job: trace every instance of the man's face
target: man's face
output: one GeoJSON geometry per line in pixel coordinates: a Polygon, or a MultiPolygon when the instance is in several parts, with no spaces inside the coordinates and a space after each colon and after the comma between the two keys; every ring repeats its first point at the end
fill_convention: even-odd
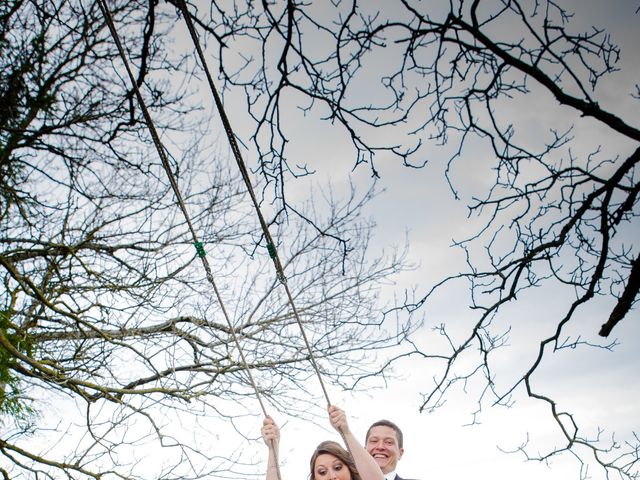
{"type": "Polygon", "coordinates": [[[395,470],[398,460],[402,457],[403,449],[399,447],[395,430],[390,427],[380,425],[372,428],[366,442],[366,448],[369,453],[375,460],[385,474],[395,470]]]}

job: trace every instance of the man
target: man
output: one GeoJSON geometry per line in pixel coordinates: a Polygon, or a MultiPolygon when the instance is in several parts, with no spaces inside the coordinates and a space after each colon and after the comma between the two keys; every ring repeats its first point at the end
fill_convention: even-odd
{"type": "Polygon", "coordinates": [[[387,420],[379,420],[371,425],[367,432],[365,440],[365,448],[380,467],[384,475],[386,480],[404,480],[395,473],[398,462],[404,453],[403,444],[403,436],[402,432],[398,426],[392,422],[387,420]]]}

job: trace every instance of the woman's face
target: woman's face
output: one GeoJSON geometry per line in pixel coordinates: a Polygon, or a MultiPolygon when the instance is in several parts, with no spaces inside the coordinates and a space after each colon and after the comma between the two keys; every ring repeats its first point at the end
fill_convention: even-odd
{"type": "Polygon", "coordinates": [[[324,453],[317,456],[314,466],[314,480],[351,480],[351,474],[348,467],[340,459],[333,455],[326,453],[324,453]]]}

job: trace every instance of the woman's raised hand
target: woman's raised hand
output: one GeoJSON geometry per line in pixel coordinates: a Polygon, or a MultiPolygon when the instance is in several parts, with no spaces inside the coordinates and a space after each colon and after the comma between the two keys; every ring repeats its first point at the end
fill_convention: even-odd
{"type": "Polygon", "coordinates": [[[265,443],[269,448],[278,446],[280,438],[280,434],[279,429],[277,425],[273,419],[268,415],[263,421],[263,425],[261,431],[262,437],[265,443]]]}
{"type": "Polygon", "coordinates": [[[328,408],[329,419],[332,426],[339,432],[343,434],[349,433],[349,428],[347,420],[346,414],[343,410],[338,407],[334,405],[330,405],[328,408]]]}

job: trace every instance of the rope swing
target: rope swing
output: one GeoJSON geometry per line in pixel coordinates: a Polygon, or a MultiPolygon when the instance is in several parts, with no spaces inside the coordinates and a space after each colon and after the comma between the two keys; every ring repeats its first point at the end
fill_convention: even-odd
{"type": "MultiPolygon", "coordinates": [[[[128,75],[131,85],[142,111],[145,121],[178,204],[190,231],[197,254],[201,261],[206,273],[206,278],[212,287],[241,358],[242,365],[247,374],[252,387],[265,417],[268,417],[267,411],[246,359],[244,352],[214,279],[203,244],[199,240],[172,170],[168,157],[134,77],[118,34],[110,11],[105,0],[97,0],[100,8],[128,75]]],[[[177,5],[185,21],[204,71],[230,145],[242,177],[252,201],[253,206],[260,223],[266,243],[267,250],[276,270],[276,274],[285,291],[287,299],[300,330],[312,366],[318,379],[328,406],[331,404],[324,382],[295,304],[275,245],[253,189],[248,171],[242,157],[236,138],[209,70],[192,21],[184,0],[177,0],[177,5]]],[[[276,457],[277,479],[282,480],[279,465],[276,457]]],[[[349,449],[344,433],[339,431],[348,450],[349,449]]],[[[273,447],[274,455],[277,450],[273,447]]]]}
{"type": "MultiPolygon", "coordinates": [[[[203,244],[199,240],[193,225],[176,180],[171,169],[165,148],[162,144],[154,124],[131,70],[110,12],[105,0],[97,0],[129,77],[131,84],[141,108],[146,123],[166,174],[193,239],[196,252],[202,263],[206,273],[206,278],[213,288],[215,295],[232,336],[235,345],[240,355],[243,367],[247,374],[264,416],[268,417],[267,411],[256,383],[249,367],[243,350],[238,338],[236,330],[228,314],[212,273],[203,244]]],[[[282,480],[278,459],[276,457],[276,471],[278,480],[282,480]]],[[[275,445],[272,445],[273,455],[277,455],[275,445]]]]}
{"type": "Polygon", "coordinates": [[[309,359],[316,374],[328,406],[331,403],[315,358],[290,290],[275,244],[261,210],[251,183],[251,180],[233,131],[219,94],[211,75],[186,4],[184,0],[177,0],[178,5],[187,26],[199,59],[205,72],[209,87],[213,96],[235,159],[249,194],[264,235],[268,252],[273,262],[278,278],[283,286],[290,306],[299,328],[307,350],[309,354],[309,359]]]}

